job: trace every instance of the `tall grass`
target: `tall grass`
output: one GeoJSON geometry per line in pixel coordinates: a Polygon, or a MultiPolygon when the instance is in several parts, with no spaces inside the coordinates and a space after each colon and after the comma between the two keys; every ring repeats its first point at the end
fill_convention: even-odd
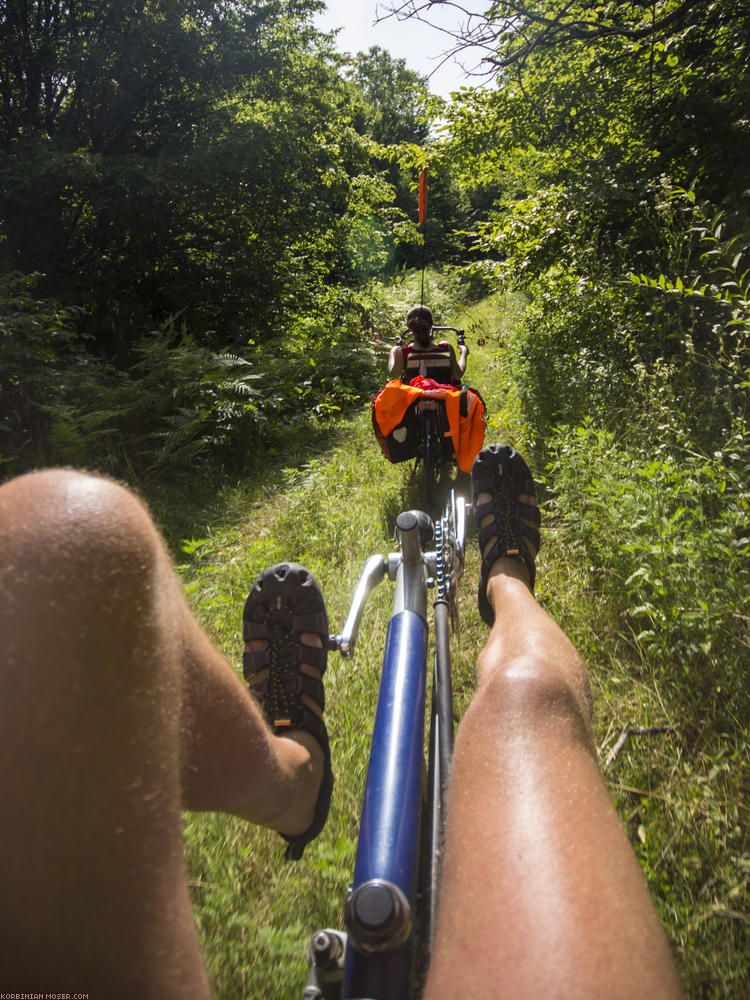
{"type": "Polygon", "coordinates": [[[628,741],[606,770],[606,776],[672,943],[690,997],[743,997],[750,985],[747,899],[750,768],[747,667],[750,651],[750,568],[748,561],[747,448],[733,452],[733,458],[637,448],[622,435],[589,425],[557,429],[548,466],[548,538],[556,550],[543,588],[550,609],[568,630],[590,663],[597,691],[597,731],[603,760],[607,761],[624,726],[653,730],[628,741]]]}
{"type": "MultiPolygon", "coordinates": [[[[595,731],[604,773],[675,952],[689,997],[742,998],[750,992],[747,897],[750,856],[748,841],[748,599],[746,454],[738,446],[723,456],[651,451],[591,422],[558,430],[542,443],[521,417],[507,377],[509,332],[520,303],[493,298],[449,319],[466,328],[471,350],[467,381],[481,390],[490,410],[487,440],[507,440],[531,453],[543,483],[544,529],[536,595],[566,630],[589,663],[595,699],[595,731]],[[654,730],[627,740],[612,760],[612,751],[625,725],[654,730]]],[[[194,911],[215,994],[222,998],[288,998],[300,995],[305,975],[304,948],[310,933],[323,926],[342,927],[344,895],[351,875],[384,636],[392,598],[385,582],[371,598],[354,660],[329,659],[327,716],[337,779],[329,823],[298,864],[283,864],[280,838],[228,817],[190,815],[185,818],[186,853],[194,911]]],[[[181,558],[180,570],[201,621],[232,663],[240,664],[242,603],[255,574],[275,560],[303,561],[319,579],[326,595],[332,630],[340,629],[365,558],[392,550],[397,512],[418,505],[418,483],[409,483],[409,466],[389,466],[378,451],[365,410],[338,425],[336,439],[309,443],[295,458],[275,456],[261,478],[228,485],[202,512],[183,513],[170,537],[181,558]],[[189,522],[192,537],[177,540],[189,522]]],[[[460,716],[473,690],[474,664],[486,634],[475,607],[478,556],[471,544],[460,600],[460,627],[453,637],[455,713],[460,716]]]]}
{"type": "MultiPolygon", "coordinates": [[[[328,705],[327,718],[336,778],[331,814],[323,834],[307,849],[302,862],[285,865],[281,839],[228,816],[186,814],[184,825],[186,856],[195,917],[215,994],[222,998],[286,998],[300,996],[306,972],[304,949],[311,933],[324,926],[342,927],[345,892],[352,875],[357,832],[378,688],[382,649],[393,593],[387,581],[376,590],[369,603],[354,659],[346,661],[331,653],[326,679],[328,705]]],[[[191,535],[182,539],[166,525],[186,589],[203,626],[238,670],[241,657],[241,615],[244,599],[255,576],[273,561],[290,560],[304,563],[316,576],[325,592],[332,632],[342,627],[360,571],[370,554],[393,552],[395,519],[401,510],[420,506],[420,480],[411,481],[412,463],[392,467],[383,459],[372,432],[367,408],[341,424],[329,448],[319,446],[302,461],[284,466],[282,459],[272,460],[263,477],[228,486],[224,494],[212,497],[203,511],[194,511],[191,535]]],[[[472,692],[475,660],[486,630],[475,611],[476,559],[472,551],[461,606],[461,630],[454,638],[454,684],[457,713],[461,712],[472,692]]],[[[472,359],[478,373],[488,356],[479,352],[472,359]]],[[[156,511],[166,514],[169,500],[161,496],[156,511]]],[[[185,511],[178,524],[185,531],[185,511]]]]}
{"type": "MultiPolygon", "coordinates": [[[[214,989],[220,998],[248,997],[283,998],[301,995],[305,972],[304,950],[311,933],[324,926],[342,927],[344,894],[352,874],[358,822],[378,688],[382,648],[392,597],[390,585],[384,582],[370,600],[355,657],[347,662],[331,653],[326,679],[328,706],[327,718],[337,779],[330,818],[323,834],[308,848],[301,863],[283,864],[281,839],[230,817],[191,815],[185,819],[186,852],[194,910],[214,989]]],[[[284,559],[302,562],[316,575],[326,596],[332,631],[342,627],[361,568],[369,554],[392,552],[395,517],[418,503],[416,484],[410,484],[407,467],[390,467],[379,452],[365,413],[346,426],[340,445],[297,468],[282,469],[271,481],[244,493],[245,511],[237,518],[239,493],[231,501],[235,514],[187,541],[181,572],[200,619],[231,662],[238,663],[241,655],[241,609],[252,580],[267,564],[284,559]]],[[[479,640],[477,626],[461,636],[462,659],[456,666],[457,697],[470,693],[472,666],[479,640]]]]}

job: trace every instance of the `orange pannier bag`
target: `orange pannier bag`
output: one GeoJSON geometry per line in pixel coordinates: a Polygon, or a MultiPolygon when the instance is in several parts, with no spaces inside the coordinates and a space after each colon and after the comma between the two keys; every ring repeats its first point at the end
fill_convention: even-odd
{"type": "Polygon", "coordinates": [[[392,462],[401,462],[416,457],[418,448],[415,407],[421,399],[437,399],[444,402],[452,453],[445,457],[454,457],[460,469],[470,473],[474,459],[482,447],[484,440],[486,409],[483,399],[477,391],[466,386],[458,388],[439,384],[430,379],[416,378],[408,385],[396,379],[389,381],[372,400],[372,419],[374,432],[387,459],[392,462]]]}

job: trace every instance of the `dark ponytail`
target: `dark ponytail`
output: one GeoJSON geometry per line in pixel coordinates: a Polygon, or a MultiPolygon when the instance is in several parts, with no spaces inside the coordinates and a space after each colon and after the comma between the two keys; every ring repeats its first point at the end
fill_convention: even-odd
{"type": "Polygon", "coordinates": [[[413,333],[414,337],[420,345],[425,346],[430,343],[432,336],[432,329],[434,324],[433,317],[430,309],[424,306],[413,306],[407,314],[406,320],[406,324],[409,330],[413,333]]]}

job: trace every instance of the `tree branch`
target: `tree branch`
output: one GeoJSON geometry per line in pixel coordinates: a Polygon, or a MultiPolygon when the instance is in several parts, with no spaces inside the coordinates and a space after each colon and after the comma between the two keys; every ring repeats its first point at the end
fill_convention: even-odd
{"type": "Polygon", "coordinates": [[[604,765],[605,769],[609,767],[616,759],[629,737],[633,736],[661,734],[674,731],[674,727],[666,725],[664,726],[650,726],[646,727],[630,726],[626,726],[622,729],[621,734],[608,755],[604,765]]]}
{"type": "Polygon", "coordinates": [[[456,55],[467,48],[476,47],[491,53],[486,59],[497,71],[519,63],[523,65],[536,48],[552,48],[572,41],[587,44],[597,41],[618,38],[634,42],[648,38],[683,21],[692,10],[708,5],[713,0],[685,0],[660,18],[654,17],[654,7],[645,12],[638,2],[617,5],[617,14],[607,23],[590,20],[582,11],[580,17],[575,16],[576,0],[565,0],[552,16],[535,11],[531,0],[500,0],[483,14],[470,11],[460,4],[441,0],[404,0],[383,7],[387,13],[378,21],[394,15],[399,21],[413,18],[427,24],[454,39],[456,43],[448,55],[456,55]],[[432,7],[442,10],[449,8],[460,13],[467,20],[456,30],[446,29],[429,19],[432,7]],[[521,36],[521,27],[534,28],[519,47],[514,49],[513,45],[521,36]],[[496,51],[504,41],[506,45],[505,52],[496,51]],[[647,23],[643,23],[644,12],[647,16],[647,23]]]}

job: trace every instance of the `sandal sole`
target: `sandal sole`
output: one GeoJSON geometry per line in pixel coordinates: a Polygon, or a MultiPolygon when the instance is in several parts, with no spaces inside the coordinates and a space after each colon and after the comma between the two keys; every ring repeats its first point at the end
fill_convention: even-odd
{"type": "MultiPolygon", "coordinates": [[[[538,507],[518,501],[518,497],[524,494],[536,496],[537,490],[532,474],[523,456],[511,446],[495,444],[485,447],[476,458],[472,468],[472,494],[475,512],[478,508],[477,496],[486,492],[501,495],[508,506],[507,510],[499,510],[493,499],[493,510],[485,510],[484,514],[492,513],[496,522],[479,531],[480,552],[482,559],[478,597],[479,614],[488,625],[493,626],[495,614],[485,593],[490,569],[497,559],[507,555],[522,561],[529,573],[529,589],[533,592],[535,580],[535,562],[524,540],[529,540],[538,553],[540,543],[539,528],[541,519],[538,507]],[[498,540],[485,558],[482,552],[485,543],[495,535],[498,540]]],[[[484,518],[478,515],[477,524],[484,518]]]]}
{"type": "Polygon", "coordinates": [[[309,663],[323,675],[327,666],[328,619],[322,591],[313,575],[300,564],[282,563],[265,570],[255,581],[246,600],[243,613],[244,640],[264,639],[268,645],[264,651],[244,653],[243,672],[248,683],[256,673],[268,668],[268,676],[251,690],[273,732],[282,735],[292,729],[304,729],[314,737],[324,752],[325,768],[312,823],[304,833],[293,837],[280,834],[288,844],[286,855],[287,860],[298,860],[302,856],[305,846],[321,832],[327,819],[334,781],[327,730],[324,721],[301,701],[301,694],[307,694],[324,710],[325,698],[322,681],[303,673],[300,668],[301,663],[309,663]],[[301,644],[301,633],[314,633],[321,639],[322,648],[301,644]],[[279,650],[284,654],[282,663],[277,663],[279,650]],[[279,714],[278,704],[285,706],[279,714]],[[297,639],[296,645],[288,640],[297,639]],[[292,690],[291,681],[297,682],[292,690]]]}

